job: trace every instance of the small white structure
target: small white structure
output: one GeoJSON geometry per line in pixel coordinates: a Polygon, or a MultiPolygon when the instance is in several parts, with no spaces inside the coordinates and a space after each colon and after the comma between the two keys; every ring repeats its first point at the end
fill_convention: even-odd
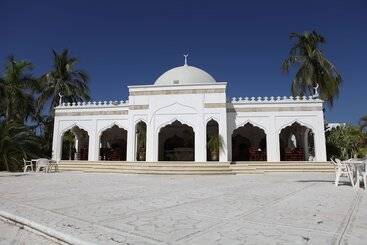
{"type": "Polygon", "coordinates": [[[286,161],[326,161],[323,108],[323,101],[314,96],[304,97],[239,97],[228,100],[226,92],[227,83],[217,81],[205,71],[189,65],[185,56],[185,64],[167,71],[158,78],[153,85],[129,86],[129,99],[125,101],[117,101],[62,103],[55,109],[55,117],[53,147],[53,159],[100,161],[106,160],[155,162],[160,161],[193,161],[197,162],[218,161],[222,162],[243,161],[267,161],[271,162],[286,161]],[[69,143],[63,143],[63,138],[69,130],[69,143]],[[70,136],[76,139],[70,141],[70,136]],[[218,142],[222,147],[218,149],[218,142]]]}

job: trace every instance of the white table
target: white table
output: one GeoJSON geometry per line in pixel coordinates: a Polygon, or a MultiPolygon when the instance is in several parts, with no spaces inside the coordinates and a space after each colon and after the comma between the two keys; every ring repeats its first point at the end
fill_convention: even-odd
{"type": "MultiPolygon", "coordinates": [[[[48,159],[48,168],[51,167],[55,167],[55,171],[57,172],[58,170],[57,161],[50,159],[48,159]]],[[[37,169],[37,163],[39,159],[31,159],[31,161],[34,166],[34,171],[38,170],[37,169]]],[[[44,172],[47,172],[51,169],[48,169],[44,172]]]]}

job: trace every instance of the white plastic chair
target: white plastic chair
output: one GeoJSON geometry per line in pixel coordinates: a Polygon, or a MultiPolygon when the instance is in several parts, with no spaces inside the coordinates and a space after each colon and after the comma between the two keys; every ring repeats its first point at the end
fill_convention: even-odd
{"type": "Polygon", "coordinates": [[[39,172],[41,169],[42,167],[43,169],[46,173],[48,172],[49,164],[50,163],[49,159],[43,158],[39,158],[41,159],[37,159],[36,168],[36,172],[39,172]]]}
{"type": "Polygon", "coordinates": [[[23,158],[24,165],[23,167],[23,171],[26,172],[27,172],[27,170],[29,167],[32,172],[33,170],[33,166],[32,161],[28,161],[23,158]]]}
{"type": "Polygon", "coordinates": [[[52,160],[50,160],[49,163],[48,168],[48,172],[51,172],[54,167],[54,172],[58,172],[58,161],[52,160]]]}
{"type": "Polygon", "coordinates": [[[366,191],[367,187],[367,157],[363,162],[363,163],[360,167],[360,172],[359,170],[360,176],[357,176],[359,177],[357,178],[362,177],[364,185],[364,188],[366,191]]]}
{"type": "Polygon", "coordinates": [[[348,177],[353,187],[354,187],[353,175],[351,170],[350,169],[349,165],[345,163],[342,163],[340,159],[335,159],[336,166],[335,170],[336,176],[335,182],[335,186],[338,186],[340,178],[341,177],[348,177]]]}

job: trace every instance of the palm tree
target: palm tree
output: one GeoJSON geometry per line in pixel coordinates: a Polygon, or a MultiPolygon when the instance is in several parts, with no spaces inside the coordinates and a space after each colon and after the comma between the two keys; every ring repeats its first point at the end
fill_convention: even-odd
{"type": "Polygon", "coordinates": [[[42,92],[38,99],[38,110],[40,110],[47,105],[49,105],[48,111],[51,116],[54,113],[53,108],[58,105],[59,98],[59,94],[62,94],[64,102],[74,102],[88,100],[90,99],[89,94],[88,75],[84,71],[76,69],[75,67],[78,62],[76,58],[70,56],[68,49],[64,49],[60,54],[53,50],[53,66],[52,70],[41,77],[40,81],[42,92]]]}
{"type": "Polygon", "coordinates": [[[359,123],[361,130],[367,129],[367,115],[366,115],[362,117],[361,118],[360,120],[359,123]]]}
{"type": "Polygon", "coordinates": [[[22,158],[35,157],[38,151],[39,144],[38,139],[34,134],[32,130],[19,122],[12,121],[8,122],[0,122],[0,169],[4,170],[9,171],[19,170],[22,165],[22,158]]]}
{"type": "Polygon", "coordinates": [[[321,49],[320,46],[325,43],[325,38],[315,31],[310,32],[298,33],[290,33],[290,39],[296,41],[290,50],[289,55],[282,63],[282,70],[287,73],[289,72],[290,68],[295,67],[298,69],[293,79],[291,89],[293,96],[313,95],[313,89],[318,83],[319,87],[320,98],[327,102],[329,106],[332,106],[335,98],[338,97],[342,81],[341,75],[338,72],[333,64],[326,58],[321,49]]]}
{"type": "Polygon", "coordinates": [[[19,61],[15,60],[14,56],[9,56],[5,64],[5,69],[3,74],[0,78],[0,118],[6,121],[16,120],[17,121],[22,121],[26,120],[29,116],[34,115],[34,92],[37,87],[37,81],[28,73],[33,67],[31,63],[23,60],[19,61]]]}

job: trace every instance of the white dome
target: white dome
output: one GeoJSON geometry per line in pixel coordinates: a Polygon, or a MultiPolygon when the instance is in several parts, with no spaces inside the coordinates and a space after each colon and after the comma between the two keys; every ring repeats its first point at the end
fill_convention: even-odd
{"type": "Polygon", "coordinates": [[[199,84],[216,83],[215,79],[209,74],[206,72],[198,68],[191,66],[185,64],[185,65],[171,69],[164,73],[156,80],[154,84],[157,85],[176,85],[195,84],[199,84]]]}

